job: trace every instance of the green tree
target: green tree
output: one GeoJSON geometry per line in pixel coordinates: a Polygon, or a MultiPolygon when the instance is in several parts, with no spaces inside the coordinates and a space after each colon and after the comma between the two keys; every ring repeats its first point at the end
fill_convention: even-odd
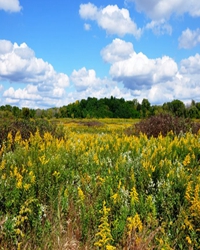
{"type": "Polygon", "coordinates": [[[190,106],[187,110],[187,116],[191,118],[198,118],[199,114],[199,112],[196,106],[190,106]]]}
{"type": "Polygon", "coordinates": [[[150,114],[151,109],[151,105],[149,101],[147,100],[149,99],[143,99],[141,105],[142,117],[148,117],[150,114]]]}
{"type": "Polygon", "coordinates": [[[186,116],[186,109],[184,103],[181,101],[176,99],[176,100],[171,101],[173,102],[168,102],[163,104],[163,110],[164,110],[174,115],[179,117],[183,117],[186,116]]]}
{"type": "Polygon", "coordinates": [[[170,108],[172,112],[175,116],[181,117],[185,116],[186,111],[185,106],[183,102],[179,100],[173,100],[171,103],[170,108]]]}
{"type": "Polygon", "coordinates": [[[15,106],[13,106],[12,111],[13,115],[17,118],[19,118],[21,114],[21,111],[19,107],[15,106]]]}
{"type": "Polygon", "coordinates": [[[23,107],[22,110],[22,118],[27,119],[31,118],[30,117],[30,109],[26,107],[23,107]]]}

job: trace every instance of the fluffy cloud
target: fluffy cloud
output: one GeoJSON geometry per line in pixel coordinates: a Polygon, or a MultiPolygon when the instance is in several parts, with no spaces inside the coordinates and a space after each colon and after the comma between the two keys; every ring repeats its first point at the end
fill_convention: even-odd
{"type": "Polygon", "coordinates": [[[20,5],[19,0],[0,0],[0,10],[2,10],[10,12],[18,12],[20,11],[22,7],[20,5]]]}
{"type": "Polygon", "coordinates": [[[198,45],[199,43],[200,45],[200,30],[199,28],[195,30],[190,30],[188,27],[186,30],[182,32],[182,34],[179,39],[179,48],[190,49],[198,45]]]}
{"type": "Polygon", "coordinates": [[[169,19],[172,14],[176,14],[179,15],[185,13],[190,13],[188,14],[194,17],[199,16],[200,16],[200,1],[198,0],[191,0],[189,1],[181,0],[134,0],[128,0],[126,1],[134,2],[138,11],[143,12],[149,17],[153,20],[169,19]]]}
{"type": "Polygon", "coordinates": [[[96,72],[92,69],[88,70],[84,67],[77,71],[75,69],[72,73],[70,78],[72,82],[73,82],[75,87],[77,91],[83,91],[87,89],[88,88],[95,86],[97,84],[98,84],[99,79],[97,78],[96,77],[96,72]]]}
{"type": "Polygon", "coordinates": [[[120,39],[116,38],[117,39],[114,39],[112,43],[107,46],[101,51],[101,55],[104,61],[108,63],[113,63],[115,62],[124,60],[130,58],[130,56],[133,51],[133,44],[129,42],[126,42],[120,39]]]}
{"type": "Polygon", "coordinates": [[[74,102],[77,100],[86,99],[89,97],[103,98],[113,96],[120,98],[122,97],[128,99],[132,99],[132,97],[133,91],[129,89],[125,89],[120,87],[116,81],[111,80],[107,78],[103,78],[103,79],[97,77],[96,74],[95,70],[91,69],[88,70],[84,67],[78,70],[74,70],[71,75],[70,78],[74,85],[76,90],[67,94],[67,98],[68,102],[74,102]]]}
{"type": "Polygon", "coordinates": [[[35,100],[36,102],[43,99],[44,96],[44,98],[47,97],[53,99],[57,99],[63,97],[64,93],[65,93],[63,89],[58,87],[52,88],[50,92],[48,87],[46,90],[46,95],[41,95],[44,93],[40,93],[45,91],[45,88],[41,91],[40,87],[28,84],[25,88],[22,89],[20,88],[16,90],[12,87],[11,87],[4,92],[3,96],[6,98],[18,99],[18,100],[22,99],[23,100],[35,100]]]}
{"type": "Polygon", "coordinates": [[[109,5],[104,8],[97,8],[94,4],[90,3],[86,4],[81,4],[80,6],[79,13],[81,17],[83,19],[96,21],[98,25],[102,28],[106,30],[107,34],[116,34],[120,36],[123,36],[127,34],[131,34],[138,38],[141,36],[141,29],[138,29],[137,26],[134,21],[131,20],[128,10],[123,8],[119,9],[117,5],[109,5]]]}
{"type": "Polygon", "coordinates": [[[171,80],[176,76],[178,69],[177,65],[172,58],[165,56],[161,57],[163,58],[150,59],[145,55],[141,52],[137,54],[133,48],[133,44],[117,38],[112,41],[113,42],[101,50],[101,55],[104,61],[111,64],[110,73],[114,80],[118,81],[123,83],[126,88],[134,90],[149,89],[154,85],[161,82],[162,83],[166,81],[171,80]]]}
{"type": "Polygon", "coordinates": [[[3,96],[7,98],[17,99],[30,100],[35,100],[37,103],[37,101],[42,99],[42,97],[38,94],[37,87],[38,86],[26,85],[28,86],[24,89],[18,88],[20,89],[15,90],[13,89],[15,88],[11,87],[4,92],[3,96]]]}
{"type": "Polygon", "coordinates": [[[151,103],[162,104],[163,102],[170,101],[174,99],[179,99],[189,101],[192,99],[199,100],[200,86],[199,77],[200,59],[200,55],[198,54],[185,59],[180,62],[180,68],[173,59],[167,56],[164,56],[160,58],[150,59],[145,54],[135,52],[132,44],[116,38],[112,43],[105,47],[101,52],[103,60],[111,64],[110,70],[110,74],[114,80],[124,84],[124,90],[127,90],[133,98],[137,98],[140,102],[144,98],[148,98],[151,103]]]}
{"type": "Polygon", "coordinates": [[[138,54],[134,52],[129,59],[115,63],[111,66],[110,73],[115,80],[122,81],[127,88],[135,89],[148,88],[155,83],[164,82],[173,78],[177,71],[177,64],[169,57],[165,56],[161,58],[153,59],[149,59],[147,56],[140,52],[138,54]]]}
{"type": "Polygon", "coordinates": [[[115,39],[112,43],[102,50],[102,55],[104,60],[111,63],[110,74],[113,78],[113,79],[118,81],[122,81],[125,87],[132,89],[140,89],[149,88],[154,84],[167,81],[172,79],[176,74],[178,69],[176,63],[170,57],[164,56],[162,58],[150,59],[142,53],[136,53],[130,43],[128,43],[119,39],[115,39]]]}
{"type": "Polygon", "coordinates": [[[14,43],[13,45],[10,41],[4,40],[0,40],[0,80],[6,82],[4,81],[8,81],[13,84],[18,83],[22,83],[27,84],[24,88],[20,88],[15,90],[14,86],[4,91],[3,96],[7,102],[12,103],[18,103],[20,107],[25,100],[27,106],[29,102],[30,106],[35,99],[35,105],[42,105],[46,101],[48,106],[48,101],[53,106],[57,103],[59,98],[63,98],[65,95],[65,89],[69,84],[69,79],[67,75],[63,73],[57,73],[54,69],[52,65],[46,62],[39,58],[35,57],[35,52],[24,43],[20,45],[14,43]]]}
{"type": "Polygon", "coordinates": [[[55,71],[52,65],[46,62],[39,58],[36,58],[33,50],[28,47],[24,42],[20,45],[15,43],[13,44],[9,41],[4,40],[0,40],[0,78],[12,82],[28,83],[32,83],[38,85],[44,85],[49,86],[54,85],[58,85],[61,87],[65,87],[69,85],[69,81],[68,76],[64,74],[60,74],[55,71]]]}
{"type": "Polygon", "coordinates": [[[100,91],[102,88],[113,87],[116,83],[107,79],[108,78],[103,79],[96,77],[96,73],[95,70],[91,69],[88,70],[84,67],[78,70],[79,71],[75,70],[73,71],[70,77],[70,79],[73,83],[75,87],[75,88],[78,92],[91,91],[91,93],[96,91],[100,91]]]}
{"type": "Polygon", "coordinates": [[[12,87],[11,87],[4,91],[3,96],[5,103],[9,103],[12,105],[16,105],[20,107],[28,107],[36,109],[37,108],[58,107],[62,105],[64,105],[61,101],[65,100],[66,94],[64,89],[57,87],[51,89],[53,90],[49,91],[49,89],[45,92],[41,92],[38,87],[38,86],[33,85],[29,84],[24,88],[19,88],[16,90],[12,87]]]}
{"type": "Polygon", "coordinates": [[[198,74],[199,76],[200,72],[199,73],[200,65],[200,54],[197,53],[195,56],[190,56],[189,58],[185,59],[184,58],[181,62],[180,72],[185,75],[193,75],[198,74]]]}

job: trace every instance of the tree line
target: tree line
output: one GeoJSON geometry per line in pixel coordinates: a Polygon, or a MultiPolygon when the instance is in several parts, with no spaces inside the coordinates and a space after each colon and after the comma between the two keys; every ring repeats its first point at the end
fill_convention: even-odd
{"type": "Polygon", "coordinates": [[[56,118],[145,118],[161,113],[169,113],[178,117],[193,118],[200,119],[200,102],[195,102],[193,99],[190,104],[186,105],[181,101],[177,99],[170,102],[167,102],[162,105],[151,105],[148,99],[143,99],[140,104],[137,99],[130,100],[126,100],[123,98],[116,98],[112,96],[109,98],[104,98],[98,99],[94,97],[88,97],[87,99],[83,99],[58,108],[40,109],[31,109],[26,107],[20,108],[16,106],[6,105],[0,106],[0,118],[23,118],[27,119],[32,118],[49,118],[47,119],[56,118]]]}

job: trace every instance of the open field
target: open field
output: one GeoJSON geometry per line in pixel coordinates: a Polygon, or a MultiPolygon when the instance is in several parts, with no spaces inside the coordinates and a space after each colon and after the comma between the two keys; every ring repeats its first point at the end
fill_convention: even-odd
{"type": "Polygon", "coordinates": [[[196,135],[188,133],[177,136],[172,133],[165,137],[152,138],[148,139],[145,135],[135,136],[128,136],[123,131],[139,120],[108,119],[86,120],[61,119],[57,122],[65,133],[64,138],[54,138],[51,133],[46,133],[42,136],[38,133],[23,141],[19,132],[13,139],[10,133],[7,140],[0,147],[0,249],[53,249],[79,249],[126,250],[161,249],[165,250],[176,249],[199,249],[200,243],[200,132],[196,135]]]}

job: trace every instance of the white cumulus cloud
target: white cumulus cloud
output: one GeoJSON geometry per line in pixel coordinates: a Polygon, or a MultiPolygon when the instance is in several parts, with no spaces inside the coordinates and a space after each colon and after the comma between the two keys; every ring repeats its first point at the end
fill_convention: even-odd
{"type": "Polygon", "coordinates": [[[37,87],[35,86],[30,86],[30,85],[28,86],[24,89],[19,88],[19,89],[16,90],[12,87],[11,87],[4,92],[3,96],[7,98],[18,99],[29,100],[33,100],[37,102],[37,100],[41,100],[42,99],[40,95],[37,94],[37,87]]]}
{"type": "Polygon", "coordinates": [[[189,58],[185,59],[182,60],[180,64],[180,70],[181,74],[186,75],[195,76],[193,75],[198,75],[199,78],[200,72],[200,54],[197,53],[195,56],[190,56],[189,58]]]}
{"type": "Polygon", "coordinates": [[[73,71],[70,77],[71,82],[74,84],[75,88],[78,92],[82,92],[87,91],[91,92],[100,91],[101,89],[109,87],[115,85],[116,83],[107,79],[107,78],[102,79],[97,77],[94,69],[90,69],[88,70],[84,67],[78,70],[73,70],[73,71]]]}
{"type": "Polygon", "coordinates": [[[65,87],[69,85],[69,81],[68,76],[64,74],[58,73],[54,70],[53,66],[47,62],[43,61],[43,59],[35,57],[35,52],[24,43],[20,45],[16,43],[13,44],[9,41],[4,40],[0,40],[0,77],[5,80],[12,82],[29,83],[39,84],[50,85],[58,84],[60,86],[65,87]]]}
{"type": "Polygon", "coordinates": [[[133,51],[133,44],[129,42],[125,42],[125,41],[118,38],[115,38],[112,43],[108,45],[104,48],[101,51],[101,55],[104,61],[109,63],[113,63],[115,62],[124,60],[130,58],[130,56],[133,51]]]}
{"type": "Polygon", "coordinates": [[[200,45],[200,30],[199,28],[195,30],[191,30],[188,28],[185,30],[184,30],[179,38],[179,48],[190,49],[198,45],[199,43],[200,45]]]}
{"type": "Polygon", "coordinates": [[[200,68],[200,55],[197,53],[196,55],[182,60],[179,67],[173,59],[167,56],[165,56],[158,58],[148,58],[143,52],[136,53],[133,48],[130,42],[126,42],[119,39],[114,39],[112,43],[106,46],[101,52],[104,61],[110,63],[110,74],[114,80],[125,85],[123,90],[129,92],[132,98],[137,98],[140,102],[143,98],[147,98],[153,104],[161,104],[168,101],[172,101],[174,99],[179,99],[189,103],[193,99],[200,101],[199,92],[200,94],[200,84],[199,80],[200,74],[199,70],[200,68]]]}
{"type": "Polygon", "coordinates": [[[18,12],[20,11],[22,7],[20,5],[19,0],[0,0],[0,10],[3,10],[9,12],[18,12]]]}
{"type": "Polygon", "coordinates": [[[32,106],[34,99],[36,107],[44,105],[52,104],[52,106],[56,106],[59,98],[64,98],[66,93],[65,88],[69,86],[69,78],[66,74],[62,73],[57,73],[54,69],[52,65],[40,58],[36,58],[34,51],[28,47],[26,43],[23,43],[19,45],[16,43],[12,44],[10,41],[4,40],[0,40],[0,81],[4,82],[7,81],[14,85],[3,92],[3,96],[7,102],[12,103],[16,103],[20,106],[25,104],[32,106]],[[20,83],[26,84],[24,88],[15,89],[14,84],[16,83],[20,83]]]}
{"type": "Polygon", "coordinates": [[[73,71],[70,78],[72,82],[73,82],[75,87],[77,91],[83,91],[90,87],[94,86],[98,83],[99,79],[97,78],[96,77],[96,72],[92,69],[88,70],[84,67],[79,70],[73,70],[73,71]]]}
{"type": "Polygon", "coordinates": [[[115,80],[119,82],[123,82],[124,86],[131,89],[141,89],[150,88],[154,84],[170,80],[175,76],[178,70],[178,67],[175,61],[171,58],[167,56],[163,56],[162,58],[151,59],[141,52],[137,53],[134,51],[132,43],[128,42],[118,39],[114,39],[112,43],[106,46],[101,52],[104,61],[111,63],[110,74],[113,78],[115,80]]]}
{"type": "Polygon", "coordinates": [[[152,85],[170,80],[176,75],[178,69],[177,65],[173,59],[167,56],[163,56],[162,58],[150,59],[144,54],[142,52],[138,53],[134,52],[130,54],[130,58],[116,62],[112,63],[110,70],[110,74],[114,79],[118,81],[122,81],[125,87],[132,89],[141,89],[150,88],[152,85]]]}
{"type": "Polygon", "coordinates": [[[81,4],[80,6],[79,13],[81,17],[83,19],[96,21],[99,26],[103,29],[106,30],[107,34],[116,34],[120,36],[123,36],[127,34],[131,34],[138,38],[141,36],[142,31],[139,27],[138,29],[136,24],[131,18],[128,10],[124,8],[120,9],[117,5],[109,5],[104,8],[96,8],[98,7],[91,3],[86,3],[88,4],[81,4]]]}
{"type": "Polygon", "coordinates": [[[40,90],[38,86],[29,84],[23,88],[13,89],[15,88],[11,87],[5,90],[3,94],[3,97],[5,101],[5,103],[9,103],[13,105],[16,105],[20,107],[27,107],[36,109],[37,108],[58,107],[62,105],[63,104],[66,97],[66,94],[63,88],[55,87],[50,90],[48,88],[46,92],[40,90]]]}
{"type": "Polygon", "coordinates": [[[180,15],[186,13],[194,17],[200,16],[200,1],[198,0],[192,0],[188,1],[182,0],[128,0],[126,1],[134,2],[138,11],[140,12],[144,12],[147,16],[153,20],[169,19],[170,18],[172,14],[180,15]]]}

